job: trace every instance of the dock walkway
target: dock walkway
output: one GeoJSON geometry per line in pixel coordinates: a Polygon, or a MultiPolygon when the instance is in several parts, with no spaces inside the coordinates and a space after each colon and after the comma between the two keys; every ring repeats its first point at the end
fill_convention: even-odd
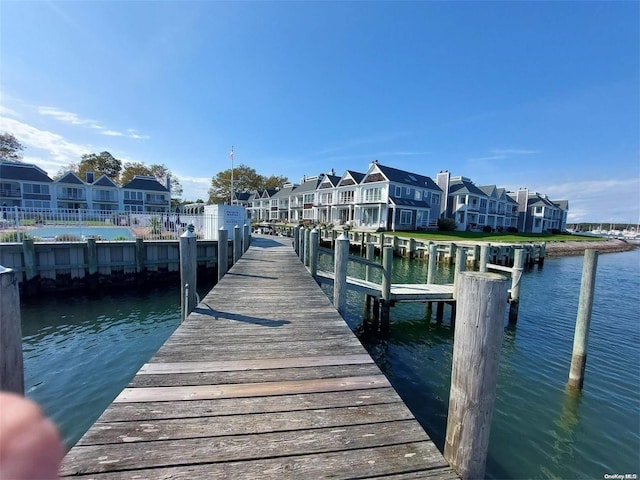
{"type": "Polygon", "coordinates": [[[102,479],[173,478],[193,479],[286,478],[427,478],[452,479],[457,477],[444,458],[296,256],[288,238],[253,238],[251,247],[134,378],[66,457],[60,475],[102,479]]]}

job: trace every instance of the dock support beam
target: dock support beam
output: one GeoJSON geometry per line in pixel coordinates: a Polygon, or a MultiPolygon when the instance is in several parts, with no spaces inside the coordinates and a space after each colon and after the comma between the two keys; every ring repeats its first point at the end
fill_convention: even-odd
{"type": "Polygon", "coordinates": [[[460,291],[454,340],[450,395],[444,454],[445,458],[463,480],[484,478],[491,422],[494,407],[498,365],[503,337],[503,322],[508,294],[508,287],[506,279],[500,275],[489,273],[465,272],[460,275],[460,291]]]}
{"type": "Polygon", "coordinates": [[[136,270],[136,284],[141,285],[144,283],[146,274],[145,264],[146,258],[146,253],[144,241],[142,238],[136,238],[135,252],[136,270]]]}
{"type": "Polygon", "coordinates": [[[436,265],[438,252],[438,248],[437,244],[431,243],[429,247],[428,272],[426,282],[428,284],[434,284],[435,282],[436,265]]]}
{"type": "Polygon", "coordinates": [[[233,264],[235,265],[240,258],[242,254],[242,234],[239,226],[237,224],[234,228],[233,247],[233,264]]]}
{"type": "MultiPolygon", "coordinates": [[[[372,306],[372,295],[365,295],[365,302],[364,315],[365,319],[370,319],[371,310],[372,306]]],[[[375,245],[372,243],[367,243],[365,249],[366,260],[373,261],[375,257],[375,245]]],[[[372,281],[372,268],[369,266],[365,266],[365,281],[372,281]]]]}
{"type": "Polygon", "coordinates": [[[521,248],[514,248],[514,264],[512,268],[511,279],[511,290],[509,302],[509,323],[517,323],[519,307],[519,295],[524,266],[524,250],[521,248]]]}
{"type": "Polygon", "coordinates": [[[317,271],[319,255],[319,232],[315,227],[310,233],[309,259],[309,263],[310,273],[315,280],[317,276],[317,271]]]}
{"type": "Polygon", "coordinates": [[[39,289],[39,281],[37,269],[37,258],[35,250],[34,240],[26,237],[22,242],[25,273],[23,291],[27,296],[31,296],[36,295],[39,289]]]}
{"type": "Polygon", "coordinates": [[[481,273],[487,272],[487,266],[489,258],[489,256],[490,244],[482,244],[481,246],[479,267],[479,272],[483,272],[481,273]]]}
{"type": "Polygon", "coordinates": [[[228,269],[228,231],[221,227],[218,232],[218,282],[223,278],[226,273],[228,269]]]}
{"type": "Polygon", "coordinates": [[[95,238],[89,238],[86,240],[87,246],[88,272],[87,281],[88,286],[90,290],[96,290],[98,286],[98,265],[97,244],[95,238]]]}
{"type": "Polygon", "coordinates": [[[250,245],[251,237],[251,226],[245,223],[244,225],[243,232],[243,253],[247,251],[250,245]]]}
{"type": "Polygon", "coordinates": [[[304,234],[304,248],[303,252],[304,252],[303,262],[305,266],[309,266],[310,264],[310,235],[311,231],[309,229],[305,229],[304,234]]]}
{"type": "Polygon", "coordinates": [[[19,394],[24,394],[24,384],[22,338],[19,294],[17,274],[14,270],[0,266],[0,390],[12,392],[19,394]]]}
{"type": "Polygon", "coordinates": [[[598,251],[594,249],[585,250],[578,309],[577,315],[572,354],[572,358],[568,383],[568,388],[576,390],[582,390],[584,381],[584,374],[586,363],[588,338],[593,302],[598,255],[598,251]]]}
{"type": "Polygon", "coordinates": [[[346,311],[347,277],[347,270],[349,251],[349,239],[346,233],[342,233],[335,241],[334,262],[334,285],[333,302],[335,307],[342,316],[346,311]]]}
{"type": "Polygon", "coordinates": [[[196,306],[197,298],[196,292],[197,264],[197,247],[196,243],[197,239],[196,235],[193,233],[194,227],[190,224],[185,232],[179,237],[180,272],[181,289],[181,306],[182,313],[181,320],[184,320],[193,310],[196,306]]]}
{"type": "Polygon", "coordinates": [[[298,227],[294,227],[293,230],[293,247],[296,254],[299,258],[299,246],[300,248],[299,241],[300,230],[298,227]]]}
{"type": "Polygon", "coordinates": [[[385,333],[389,331],[390,315],[390,299],[392,266],[394,247],[388,246],[383,248],[383,271],[381,291],[382,300],[381,309],[381,313],[380,328],[381,332],[385,333]]]}

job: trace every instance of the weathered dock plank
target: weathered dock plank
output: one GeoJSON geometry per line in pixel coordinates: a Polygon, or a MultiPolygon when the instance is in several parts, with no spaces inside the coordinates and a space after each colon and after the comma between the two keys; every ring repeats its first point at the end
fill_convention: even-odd
{"type": "Polygon", "coordinates": [[[134,378],[65,458],[60,475],[102,479],[169,478],[199,479],[234,478],[457,478],[442,456],[335,309],[294,254],[288,239],[254,239],[253,245],[134,378]]]}

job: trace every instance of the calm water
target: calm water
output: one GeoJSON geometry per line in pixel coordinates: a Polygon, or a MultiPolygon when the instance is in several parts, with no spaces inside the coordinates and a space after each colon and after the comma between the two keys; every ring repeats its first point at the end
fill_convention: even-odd
{"type": "MultiPolygon", "coordinates": [[[[584,392],[579,396],[565,394],[579,292],[582,257],[548,258],[543,269],[533,268],[523,278],[518,326],[506,327],[500,367],[487,470],[489,478],[601,478],[608,473],[640,473],[640,299],[640,250],[625,253],[601,255],[599,259],[584,392]]],[[[23,307],[26,394],[40,402],[60,426],[69,447],[74,443],[178,325],[179,303],[177,287],[137,294],[115,293],[96,298],[50,299],[23,307]]],[[[425,318],[424,304],[401,304],[392,309],[391,334],[383,339],[362,339],[401,395],[441,449],[444,443],[453,335],[447,320],[439,326],[425,318]]],[[[394,281],[426,279],[426,264],[420,261],[394,260],[394,281]]],[[[362,298],[350,294],[347,320],[355,330],[361,322],[362,298]]],[[[442,281],[450,278],[448,269],[440,267],[438,275],[442,281]]]]}

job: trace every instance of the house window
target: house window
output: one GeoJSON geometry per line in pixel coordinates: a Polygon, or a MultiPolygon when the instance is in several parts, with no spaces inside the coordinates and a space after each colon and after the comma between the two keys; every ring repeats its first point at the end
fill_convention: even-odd
{"type": "Polygon", "coordinates": [[[364,190],[364,201],[367,202],[377,202],[381,201],[381,197],[382,189],[378,187],[374,188],[369,188],[364,190]]]}
{"type": "Polygon", "coordinates": [[[414,213],[410,210],[401,210],[400,213],[400,224],[403,225],[408,225],[412,223],[412,213],[414,213]]]}
{"type": "Polygon", "coordinates": [[[127,200],[137,200],[141,201],[142,199],[142,192],[138,191],[131,191],[125,190],[124,193],[124,199],[127,200]]]}
{"type": "Polygon", "coordinates": [[[313,203],[314,201],[315,194],[313,193],[309,193],[311,194],[304,194],[303,199],[303,203],[307,204],[309,203],[313,203]]]}
{"type": "Polygon", "coordinates": [[[485,225],[486,223],[486,216],[484,215],[480,215],[479,218],[478,223],[481,225],[485,225]]]}
{"type": "Polygon", "coordinates": [[[428,226],[429,220],[429,211],[421,211],[423,210],[416,212],[416,227],[424,227],[428,226]]]}
{"type": "Polygon", "coordinates": [[[431,203],[432,205],[436,205],[440,203],[440,195],[436,193],[432,193],[431,198],[431,203]]]}
{"type": "Polygon", "coordinates": [[[303,210],[303,219],[308,220],[312,220],[313,218],[313,210],[311,209],[307,209],[303,210]]]}
{"type": "Polygon", "coordinates": [[[50,202],[48,201],[36,200],[30,200],[26,199],[25,201],[24,199],[24,207],[28,208],[43,209],[50,209],[50,202]]]}
{"type": "Polygon", "coordinates": [[[374,225],[378,224],[378,215],[379,211],[377,207],[372,207],[362,209],[362,223],[365,225],[374,225]]]}
{"type": "Polygon", "coordinates": [[[33,194],[49,194],[49,186],[47,185],[31,184],[24,184],[23,187],[24,193],[33,194]]]}
{"type": "Polygon", "coordinates": [[[420,201],[422,198],[422,194],[417,188],[414,193],[414,198],[416,201],[420,201]]]}
{"type": "Polygon", "coordinates": [[[397,197],[401,197],[402,192],[402,188],[400,186],[396,186],[395,189],[395,196],[397,197]]]}
{"type": "Polygon", "coordinates": [[[409,187],[405,187],[405,196],[410,197],[411,197],[411,188],[409,187]]]}
{"type": "Polygon", "coordinates": [[[458,196],[458,204],[463,205],[466,203],[466,197],[464,196],[458,196]]]}
{"type": "Polygon", "coordinates": [[[536,206],[535,209],[535,213],[538,214],[542,213],[542,208],[544,208],[540,206],[536,206]]]}
{"type": "Polygon", "coordinates": [[[272,199],[271,202],[271,206],[273,207],[277,207],[278,205],[278,200],[276,199],[272,199]]]}
{"type": "Polygon", "coordinates": [[[487,200],[485,199],[481,199],[480,202],[480,208],[485,209],[486,209],[487,205],[487,200]]]}
{"type": "Polygon", "coordinates": [[[354,191],[352,190],[347,190],[349,191],[344,191],[340,192],[340,196],[339,199],[341,204],[352,203],[353,203],[354,199],[354,191]]]}

